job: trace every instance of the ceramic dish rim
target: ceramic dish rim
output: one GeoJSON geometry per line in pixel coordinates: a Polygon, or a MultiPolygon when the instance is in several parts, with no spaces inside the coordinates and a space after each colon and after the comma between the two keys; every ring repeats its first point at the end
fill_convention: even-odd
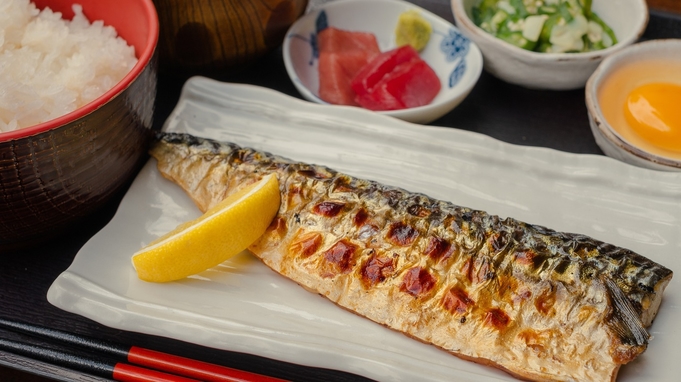
{"type": "Polygon", "coordinates": [[[602,81],[606,79],[612,70],[627,64],[620,61],[620,59],[629,56],[642,49],[659,49],[666,45],[672,45],[681,48],[681,39],[657,39],[637,43],[627,47],[605,58],[587,81],[585,88],[585,100],[588,112],[591,115],[599,133],[618,148],[629,154],[649,162],[674,169],[681,169],[681,160],[672,159],[648,152],[630,143],[625,139],[608,123],[601,110],[598,100],[598,88],[602,81]]]}

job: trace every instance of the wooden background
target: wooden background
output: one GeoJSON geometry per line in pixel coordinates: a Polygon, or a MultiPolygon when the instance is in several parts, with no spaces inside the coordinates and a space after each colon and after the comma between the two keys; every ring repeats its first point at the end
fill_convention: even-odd
{"type": "Polygon", "coordinates": [[[651,9],[666,11],[673,12],[681,14],[681,0],[647,0],[648,4],[651,9]]]}

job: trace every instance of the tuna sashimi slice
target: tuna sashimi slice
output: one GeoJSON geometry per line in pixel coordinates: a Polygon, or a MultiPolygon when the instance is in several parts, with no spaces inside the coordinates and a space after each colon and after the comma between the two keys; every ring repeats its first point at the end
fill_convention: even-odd
{"type": "Polygon", "coordinates": [[[325,101],[333,104],[348,105],[357,105],[354,99],[354,94],[349,85],[348,76],[346,72],[341,65],[338,54],[330,53],[320,53],[319,60],[319,97],[325,101]]]}
{"type": "Polygon", "coordinates": [[[430,103],[437,95],[441,88],[440,81],[433,69],[423,60],[418,59],[397,66],[390,79],[386,81],[386,90],[398,99],[408,108],[422,106],[430,103]]]}
{"type": "Polygon", "coordinates": [[[319,52],[329,52],[336,53],[354,51],[365,51],[378,55],[380,51],[376,38],[372,33],[351,31],[342,30],[332,27],[328,27],[317,34],[319,52]]]}
{"type": "Polygon", "coordinates": [[[372,92],[364,92],[355,96],[355,101],[364,108],[375,111],[384,110],[398,110],[406,108],[405,104],[388,91],[386,82],[382,82],[373,88],[372,92]]]}
{"type": "Polygon", "coordinates": [[[434,71],[418,54],[411,46],[404,46],[378,55],[360,70],[355,78],[351,79],[351,87],[356,95],[355,100],[360,106],[372,110],[394,110],[422,106],[431,102],[437,95],[441,88],[440,80],[434,71]]]}
{"type": "Polygon", "coordinates": [[[380,53],[375,36],[369,33],[346,31],[328,27],[318,34],[319,48],[319,97],[330,103],[345,105],[357,105],[354,93],[350,85],[351,81],[366,64],[380,53]]]}
{"type": "Polygon", "coordinates": [[[392,71],[398,65],[419,58],[418,52],[410,45],[406,45],[401,47],[382,53],[373,59],[359,71],[352,81],[351,86],[358,96],[371,91],[385,75],[392,71]]]}

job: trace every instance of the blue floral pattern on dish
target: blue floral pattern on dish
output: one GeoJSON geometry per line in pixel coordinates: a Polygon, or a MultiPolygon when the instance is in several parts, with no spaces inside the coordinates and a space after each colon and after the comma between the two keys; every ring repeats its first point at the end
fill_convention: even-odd
{"type": "Polygon", "coordinates": [[[315,24],[316,28],[316,32],[318,33],[322,31],[328,27],[328,18],[326,13],[323,9],[319,14],[316,20],[315,24]]]}
{"type": "MultiPolygon", "coordinates": [[[[313,56],[312,61],[316,58],[319,58],[319,49],[318,45],[317,36],[320,32],[327,28],[328,28],[328,19],[327,15],[325,11],[321,11],[317,17],[315,24],[315,32],[310,34],[310,42],[313,56]]],[[[312,62],[309,64],[312,65],[312,62]]]]}
{"type": "Polygon", "coordinates": [[[465,57],[468,52],[470,44],[470,40],[455,30],[451,28],[448,33],[443,39],[440,44],[440,48],[445,55],[448,62],[452,62],[461,57],[465,57]]]}
{"type": "Polygon", "coordinates": [[[310,59],[309,64],[311,67],[314,63],[314,60],[319,58],[319,51],[317,35],[322,31],[328,27],[328,20],[326,12],[322,10],[317,17],[315,24],[315,31],[310,34],[309,40],[303,36],[296,34],[289,35],[288,38],[297,38],[310,43],[312,57],[310,59]]]}
{"type": "Polygon", "coordinates": [[[444,36],[440,44],[441,51],[445,54],[445,58],[447,62],[453,62],[458,59],[460,60],[450,75],[448,87],[453,88],[461,79],[465,73],[466,68],[465,57],[469,50],[470,44],[470,40],[454,29],[450,29],[447,35],[444,36]]]}
{"type": "Polygon", "coordinates": [[[455,68],[450,75],[449,80],[449,87],[451,88],[455,86],[461,79],[465,73],[466,67],[466,61],[463,59],[461,59],[455,68]]]}

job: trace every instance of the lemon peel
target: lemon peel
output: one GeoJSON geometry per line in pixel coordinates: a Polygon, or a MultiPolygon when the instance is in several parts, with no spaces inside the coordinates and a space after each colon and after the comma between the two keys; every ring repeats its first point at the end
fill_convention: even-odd
{"type": "Polygon", "coordinates": [[[197,219],[181,224],[172,231],[150,243],[132,256],[132,264],[141,280],[153,282],[167,282],[181,279],[203,271],[219,264],[243,251],[263,234],[278,211],[281,201],[278,179],[271,173],[259,181],[243,188],[228,197],[197,219]]]}

